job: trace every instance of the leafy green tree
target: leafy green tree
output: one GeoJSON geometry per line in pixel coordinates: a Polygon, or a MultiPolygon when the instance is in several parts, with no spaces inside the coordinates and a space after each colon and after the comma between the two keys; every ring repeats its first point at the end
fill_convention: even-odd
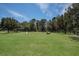
{"type": "Polygon", "coordinates": [[[47,20],[45,19],[41,19],[40,22],[39,26],[40,24],[40,30],[42,31],[46,31],[45,24],[47,20]]]}
{"type": "Polygon", "coordinates": [[[21,23],[21,27],[23,31],[30,31],[30,23],[26,21],[25,21],[21,23]]]}
{"type": "Polygon", "coordinates": [[[1,27],[6,30],[6,28],[9,34],[9,31],[14,29],[18,27],[17,26],[18,21],[13,18],[7,17],[6,18],[2,18],[1,21],[1,27]]]}
{"type": "Polygon", "coordinates": [[[36,19],[32,19],[29,23],[30,23],[30,30],[32,31],[36,31],[36,28],[35,23],[36,19]]]}
{"type": "Polygon", "coordinates": [[[66,25],[66,31],[70,32],[74,32],[73,31],[74,28],[78,28],[78,26],[79,22],[78,24],[79,20],[78,22],[79,9],[79,3],[75,3],[77,4],[72,4],[67,10],[67,11],[64,15],[64,22],[66,25]]]}

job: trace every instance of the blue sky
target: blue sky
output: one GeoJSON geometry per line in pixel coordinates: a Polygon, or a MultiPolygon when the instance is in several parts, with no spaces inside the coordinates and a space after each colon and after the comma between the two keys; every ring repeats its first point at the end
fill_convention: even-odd
{"type": "Polygon", "coordinates": [[[19,21],[21,22],[25,21],[29,21],[33,18],[37,19],[38,20],[42,19],[43,18],[48,20],[51,19],[56,16],[59,15],[63,14],[65,11],[66,13],[65,9],[69,7],[71,4],[68,4],[64,3],[66,4],[62,3],[59,4],[55,3],[15,3],[17,4],[13,3],[3,3],[5,4],[1,3],[3,4],[0,3],[0,19],[3,17],[13,17],[19,21]]]}

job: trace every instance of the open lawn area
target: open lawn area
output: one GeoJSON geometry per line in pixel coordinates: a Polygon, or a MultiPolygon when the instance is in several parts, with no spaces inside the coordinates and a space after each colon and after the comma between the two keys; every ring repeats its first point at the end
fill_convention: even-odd
{"type": "Polygon", "coordinates": [[[62,33],[52,33],[47,35],[45,32],[30,32],[25,34],[25,32],[12,33],[8,33],[0,32],[0,55],[2,56],[3,55],[8,56],[6,55],[13,56],[17,56],[15,55],[20,56],[20,55],[23,56],[40,56],[38,55],[45,56],[61,56],[59,55],[63,56],[67,55],[65,56],[70,56],[75,55],[73,56],[77,55],[76,56],[78,55],[79,57],[79,39],[78,41],[79,38],[71,37],[69,35],[62,33]]]}

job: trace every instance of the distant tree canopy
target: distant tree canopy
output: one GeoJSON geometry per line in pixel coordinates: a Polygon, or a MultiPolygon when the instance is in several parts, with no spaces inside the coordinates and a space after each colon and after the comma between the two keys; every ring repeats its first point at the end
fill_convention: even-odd
{"type": "Polygon", "coordinates": [[[1,25],[2,29],[8,30],[8,34],[9,32],[9,31],[14,29],[18,27],[17,24],[18,24],[18,20],[17,22],[14,18],[6,17],[7,18],[2,18],[1,21],[1,25]]]}
{"type": "Polygon", "coordinates": [[[36,20],[35,18],[29,21],[30,22],[25,21],[20,23],[21,22],[19,22],[15,19],[10,17],[2,18],[1,20],[0,27],[5,30],[8,30],[9,33],[10,30],[19,29],[17,30],[28,31],[39,31],[43,32],[47,31],[54,32],[62,32],[67,33],[68,32],[73,33],[75,28],[78,29],[79,29],[79,4],[78,3],[74,4],[76,3],[73,4],[69,7],[67,8],[65,13],[63,15],[59,15],[55,17],[54,17],[50,20],[47,21],[47,19],[36,20]]]}

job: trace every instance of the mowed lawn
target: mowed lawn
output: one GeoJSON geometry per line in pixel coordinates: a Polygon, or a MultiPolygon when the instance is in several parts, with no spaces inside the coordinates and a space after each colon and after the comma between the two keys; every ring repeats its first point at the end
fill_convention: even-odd
{"type": "Polygon", "coordinates": [[[19,55],[24,56],[40,56],[38,55],[45,56],[69,56],[67,55],[72,56],[72,55],[75,56],[75,55],[79,56],[79,42],[77,37],[77,40],[74,40],[74,38],[72,38],[68,35],[66,33],[66,35],[62,33],[52,33],[48,35],[44,32],[30,32],[25,34],[25,32],[13,33],[9,33],[9,34],[2,32],[0,32],[0,55],[3,56],[1,55],[5,56],[9,55],[10,56],[21,56],[19,55]]]}

